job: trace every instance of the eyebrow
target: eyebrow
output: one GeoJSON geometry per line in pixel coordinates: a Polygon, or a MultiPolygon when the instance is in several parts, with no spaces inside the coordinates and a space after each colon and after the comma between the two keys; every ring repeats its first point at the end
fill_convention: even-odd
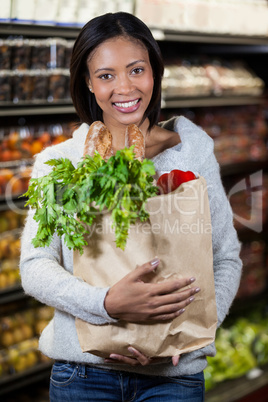
{"type": "MultiPolygon", "coordinates": [[[[146,61],[142,59],[138,60],[136,60],[128,64],[126,67],[127,68],[134,66],[135,64],[142,63],[146,63],[146,61]]],[[[95,74],[99,73],[101,71],[114,71],[114,69],[112,68],[106,67],[108,68],[101,68],[97,69],[94,73],[95,74]]]]}

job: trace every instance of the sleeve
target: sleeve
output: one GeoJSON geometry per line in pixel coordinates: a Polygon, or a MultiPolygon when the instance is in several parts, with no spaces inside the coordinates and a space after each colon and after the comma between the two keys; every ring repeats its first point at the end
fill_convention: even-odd
{"type": "MultiPolygon", "coordinates": [[[[43,303],[82,319],[93,324],[100,325],[117,321],[109,316],[104,307],[104,301],[108,288],[99,288],[93,287],[76,277],[72,273],[72,252],[65,247],[61,239],[55,235],[49,247],[36,248],[32,245],[32,241],[37,231],[38,224],[33,218],[35,211],[30,208],[26,221],[21,240],[20,272],[21,276],[22,286],[26,294],[31,296],[43,303]],[[68,252],[70,257],[69,266],[67,261],[68,257],[68,252]]],[[[44,164],[44,159],[41,153],[34,165],[32,177],[40,177],[49,173],[50,166],[44,164]]]]}
{"type": "Polygon", "coordinates": [[[241,246],[235,229],[233,223],[233,213],[221,179],[219,165],[215,157],[213,152],[211,152],[200,174],[206,179],[207,183],[211,215],[212,231],[213,253],[214,275],[217,311],[218,317],[218,327],[220,326],[228,313],[232,303],[236,295],[240,283],[242,267],[242,262],[240,258],[240,250],[241,246]]]}

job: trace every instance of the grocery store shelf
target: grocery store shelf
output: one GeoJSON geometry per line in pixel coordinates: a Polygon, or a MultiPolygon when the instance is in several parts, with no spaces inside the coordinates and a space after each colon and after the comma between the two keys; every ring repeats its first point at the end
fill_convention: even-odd
{"type": "Polygon", "coordinates": [[[9,23],[0,23],[0,34],[9,36],[10,35],[14,35],[36,37],[61,37],[73,39],[76,38],[81,28],[75,27],[64,26],[44,25],[31,24],[9,23]]]}
{"type": "Polygon", "coordinates": [[[16,285],[11,288],[4,290],[0,290],[0,305],[2,305],[13,302],[28,299],[29,296],[27,296],[21,286],[22,285],[16,285]]]}
{"type": "MultiPolygon", "coordinates": [[[[210,33],[205,33],[186,31],[180,31],[165,29],[151,26],[151,30],[155,39],[159,41],[186,42],[202,43],[233,44],[258,45],[268,45],[268,36],[257,36],[237,35],[210,33]]],[[[81,29],[81,26],[68,26],[46,25],[25,24],[15,23],[0,23],[0,33],[3,35],[17,35],[42,37],[53,36],[73,39],[77,37],[81,29]]]]}
{"type": "Polygon", "coordinates": [[[8,104],[1,104],[0,116],[4,117],[11,116],[28,116],[52,114],[71,114],[71,113],[75,114],[75,110],[73,106],[70,101],[68,102],[62,102],[61,104],[49,103],[45,103],[37,105],[33,103],[24,103],[19,105],[17,104],[12,104],[12,106],[8,104]]]}
{"type": "Polygon", "coordinates": [[[237,379],[231,380],[226,381],[217,385],[214,389],[207,392],[206,395],[206,402],[239,402],[243,398],[251,394],[252,394],[252,402],[254,399],[254,393],[264,387],[268,387],[268,365],[260,369],[254,369],[246,375],[237,379]]]}
{"type": "Polygon", "coordinates": [[[188,32],[180,32],[173,30],[164,29],[160,29],[156,27],[150,27],[150,28],[155,39],[159,41],[185,42],[204,43],[228,44],[232,44],[240,45],[238,44],[253,45],[268,45],[268,37],[258,36],[237,35],[223,34],[212,33],[188,32]]]}
{"type": "Polygon", "coordinates": [[[249,105],[260,104],[263,102],[263,98],[260,96],[238,96],[232,95],[234,96],[227,96],[195,97],[168,98],[162,100],[161,105],[162,109],[177,108],[202,107],[221,106],[230,106],[249,105]]]}
{"type": "MultiPolygon", "coordinates": [[[[202,107],[217,106],[251,105],[260,104],[264,101],[261,96],[224,96],[218,97],[214,96],[210,97],[190,97],[170,98],[162,99],[161,105],[162,109],[177,108],[202,107]]],[[[6,103],[2,102],[1,105],[0,116],[4,117],[11,116],[28,116],[52,114],[77,114],[70,100],[62,103],[43,103],[20,102],[20,104],[6,103]]]]}
{"type": "Polygon", "coordinates": [[[221,166],[221,176],[224,177],[236,174],[245,174],[255,172],[260,170],[264,170],[267,171],[268,167],[268,160],[265,160],[261,161],[248,161],[237,163],[229,163],[231,164],[221,166]]]}
{"type": "Polygon", "coordinates": [[[50,373],[52,362],[47,362],[45,363],[41,363],[32,367],[32,368],[26,370],[20,373],[15,374],[4,377],[0,379],[0,395],[4,395],[26,386],[36,383],[36,382],[48,379],[50,373]]]}

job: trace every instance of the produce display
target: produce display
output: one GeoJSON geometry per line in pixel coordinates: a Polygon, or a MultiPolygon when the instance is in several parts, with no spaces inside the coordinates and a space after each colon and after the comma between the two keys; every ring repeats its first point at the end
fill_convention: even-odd
{"type": "MultiPolygon", "coordinates": [[[[8,129],[3,130],[0,142],[0,162],[6,162],[23,160],[27,160],[44,149],[48,146],[60,143],[71,137],[73,129],[73,123],[67,123],[65,124],[51,124],[43,126],[26,126],[8,129]]],[[[0,163],[0,167],[6,165],[0,163]]]]}
{"type": "Polygon", "coordinates": [[[208,366],[205,370],[205,376],[206,390],[211,389],[221,382],[231,379],[235,379],[244,375],[252,369],[268,363],[268,335],[267,331],[268,325],[268,318],[258,311],[254,311],[248,318],[238,318],[233,324],[228,327],[222,327],[218,329],[215,342],[217,353],[215,357],[208,357],[208,366]]]}
{"type": "Polygon", "coordinates": [[[0,235],[0,291],[5,290],[14,286],[20,283],[19,265],[20,245],[20,230],[15,230],[8,232],[6,232],[0,235]]]}
{"type": "Polygon", "coordinates": [[[24,371],[33,366],[43,361],[48,361],[49,359],[42,355],[38,350],[38,337],[42,331],[51,319],[53,315],[53,310],[51,307],[41,306],[22,311],[9,316],[0,317],[0,327],[1,331],[0,340],[0,381],[2,376],[3,377],[24,371]]]}
{"type": "Polygon", "coordinates": [[[12,196],[19,195],[27,191],[28,186],[30,177],[31,177],[32,167],[28,166],[22,166],[18,168],[3,168],[5,169],[0,168],[0,195],[8,197],[12,196]]]}
{"type": "Polygon", "coordinates": [[[4,233],[5,232],[10,231],[14,229],[20,228],[23,226],[25,218],[27,211],[24,207],[23,209],[17,211],[9,210],[0,211],[0,234],[4,233]]]}
{"type": "Polygon", "coordinates": [[[266,267],[265,254],[265,245],[264,241],[258,241],[256,240],[249,243],[244,243],[241,250],[241,258],[243,262],[243,269],[242,276],[239,289],[237,295],[236,294],[237,299],[245,299],[249,297],[257,295],[261,293],[266,289],[268,276],[268,264],[266,267]]]}
{"type": "Polygon", "coordinates": [[[268,156],[267,145],[268,129],[265,111],[261,106],[238,106],[234,107],[227,107],[214,109],[212,108],[204,108],[202,112],[197,111],[190,117],[199,125],[213,138],[216,157],[221,165],[226,165],[232,163],[237,163],[247,161],[259,161],[266,160],[268,156]]]}

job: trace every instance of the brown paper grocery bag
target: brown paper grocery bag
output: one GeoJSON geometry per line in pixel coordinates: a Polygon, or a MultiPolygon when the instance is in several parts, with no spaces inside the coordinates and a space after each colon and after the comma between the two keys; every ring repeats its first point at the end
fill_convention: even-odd
{"type": "Polygon", "coordinates": [[[154,357],[162,357],[173,356],[192,351],[206,346],[214,341],[217,322],[217,315],[215,299],[210,212],[206,182],[202,176],[197,179],[183,184],[178,189],[171,193],[154,197],[148,200],[146,208],[150,214],[150,220],[144,223],[138,222],[130,228],[126,249],[123,251],[115,246],[115,238],[109,213],[100,215],[95,224],[90,228],[91,232],[87,237],[88,244],[85,248],[82,257],[78,251],[74,253],[74,274],[93,286],[100,287],[106,287],[114,284],[136,267],[158,256],[161,262],[155,273],[151,275],[150,282],[166,281],[176,277],[196,277],[195,286],[199,286],[201,290],[195,297],[195,301],[188,306],[182,315],[171,321],[158,323],[144,323],[140,324],[121,321],[117,323],[97,326],[76,318],[76,327],[79,340],[83,352],[89,352],[102,357],[107,357],[112,353],[130,355],[127,349],[130,345],[138,349],[147,356],[154,357]]]}

